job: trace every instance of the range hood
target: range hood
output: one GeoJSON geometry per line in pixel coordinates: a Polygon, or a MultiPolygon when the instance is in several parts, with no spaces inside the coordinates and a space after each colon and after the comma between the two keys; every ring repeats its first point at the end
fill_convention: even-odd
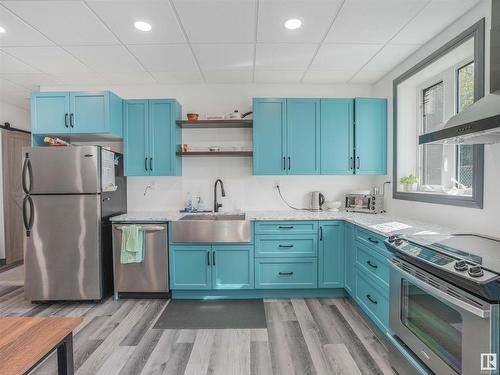
{"type": "Polygon", "coordinates": [[[490,93],[459,113],[449,119],[442,129],[419,136],[419,144],[485,144],[500,143],[500,0],[492,0],[491,28],[490,33],[490,93]]]}

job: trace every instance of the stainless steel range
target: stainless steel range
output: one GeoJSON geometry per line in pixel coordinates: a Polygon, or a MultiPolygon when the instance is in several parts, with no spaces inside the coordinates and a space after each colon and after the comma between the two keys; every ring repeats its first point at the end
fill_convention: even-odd
{"type": "MultiPolygon", "coordinates": [[[[498,374],[499,359],[500,313],[500,239],[471,234],[455,234],[453,235],[433,235],[391,236],[385,241],[386,247],[395,254],[390,260],[391,269],[390,282],[390,334],[408,350],[408,355],[431,373],[440,374],[498,374]]],[[[404,361],[396,360],[392,364],[401,373],[411,373],[404,361]]]]}

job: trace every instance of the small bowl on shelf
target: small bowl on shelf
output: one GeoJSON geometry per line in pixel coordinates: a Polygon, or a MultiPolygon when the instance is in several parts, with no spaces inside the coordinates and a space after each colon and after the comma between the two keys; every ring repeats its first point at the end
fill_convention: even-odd
{"type": "Polygon", "coordinates": [[[194,121],[198,120],[199,116],[199,114],[195,113],[187,113],[187,115],[186,115],[188,120],[190,121],[194,121]]]}

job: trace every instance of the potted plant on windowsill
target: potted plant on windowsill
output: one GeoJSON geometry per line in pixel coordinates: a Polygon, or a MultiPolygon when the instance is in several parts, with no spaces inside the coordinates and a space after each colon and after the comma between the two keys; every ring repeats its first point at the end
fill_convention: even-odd
{"type": "Polygon", "coordinates": [[[418,182],[418,178],[415,175],[411,174],[408,176],[402,177],[400,180],[400,184],[402,185],[403,189],[403,191],[408,192],[413,192],[417,191],[418,182]]]}

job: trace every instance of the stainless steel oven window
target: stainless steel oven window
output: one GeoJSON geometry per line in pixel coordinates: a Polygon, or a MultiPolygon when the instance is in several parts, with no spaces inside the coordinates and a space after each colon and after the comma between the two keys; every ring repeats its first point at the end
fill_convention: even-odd
{"type": "Polygon", "coordinates": [[[463,328],[463,319],[460,313],[430,294],[407,280],[403,279],[401,282],[401,322],[407,328],[438,356],[458,373],[462,373],[462,350],[463,328]]]}

